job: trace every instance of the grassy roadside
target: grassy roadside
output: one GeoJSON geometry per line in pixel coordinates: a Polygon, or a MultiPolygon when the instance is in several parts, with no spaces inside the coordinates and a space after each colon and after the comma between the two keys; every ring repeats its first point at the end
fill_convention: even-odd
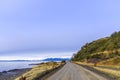
{"type": "Polygon", "coordinates": [[[91,67],[96,70],[104,74],[105,74],[110,77],[114,79],[112,80],[120,80],[120,66],[114,65],[102,65],[98,64],[95,68],[94,64],[90,63],[86,63],[78,62],[74,62],[81,65],[83,65],[91,67]]]}
{"type": "Polygon", "coordinates": [[[116,80],[120,80],[120,70],[115,70],[107,68],[95,67],[94,66],[95,69],[100,71],[108,75],[109,76],[110,76],[116,80]]]}
{"type": "Polygon", "coordinates": [[[41,64],[34,67],[29,71],[25,73],[19,77],[14,80],[38,80],[46,74],[55,69],[65,64],[64,62],[48,62],[46,63],[41,63],[41,64]]]}

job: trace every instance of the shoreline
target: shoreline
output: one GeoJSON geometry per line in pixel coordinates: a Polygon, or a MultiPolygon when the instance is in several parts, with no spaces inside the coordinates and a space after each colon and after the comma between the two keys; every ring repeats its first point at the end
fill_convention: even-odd
{"type": "Polygon", "coordinates": [[[14,69],[6,71],[4,71],[0,72],[0,80],[13,80],[26,72],[32,69],[33,68],[24,68],[20,69],[14,69]]]}
{"type": "Polygon", "coordinates": [[[15,79],[16,80],[21,80],[21,79],[25,80],[23,79],[28,80],[34,80],[32,79],[37,80],[42,80],[44,78],[45,79],[48,75],[49,77],[49,75],[52,71],[53,73],[57,70],[66,63],[64,62],[48,62],[46,63],[42,63],[34,67],[29,71],[28,71],[15,79]]]}

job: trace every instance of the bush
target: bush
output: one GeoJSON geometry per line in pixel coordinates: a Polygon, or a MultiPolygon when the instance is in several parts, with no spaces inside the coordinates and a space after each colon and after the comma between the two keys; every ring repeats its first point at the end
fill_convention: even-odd
{"type": "Polygon", "coordinates": [[[22,76],[19,80],[27,80],[25,79],[27,78],[22,76]]]}
{"type": "Polygon", "coordinates": [[[62,60],[61,63],[66,63],[66,61],[64,60],[62,60]]]}

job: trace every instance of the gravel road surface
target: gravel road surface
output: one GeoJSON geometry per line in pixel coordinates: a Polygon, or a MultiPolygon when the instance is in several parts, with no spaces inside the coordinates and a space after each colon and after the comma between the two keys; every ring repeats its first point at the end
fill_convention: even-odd
{"type": "Polygon", "coordinates": [[[109,80],[97,74],[82,67],[76,64],[69,62],[67,62],[66,65],[54,74],[46,79],[47,80],[109,80]]]}

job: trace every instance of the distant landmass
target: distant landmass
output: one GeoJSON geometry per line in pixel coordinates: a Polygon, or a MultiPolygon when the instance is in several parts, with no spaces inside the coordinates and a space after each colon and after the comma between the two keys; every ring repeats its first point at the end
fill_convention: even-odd
{"type": "Polygon", "coordinates": [[[41,61],[64,61],[62,60],[68,61],[71,59],[69,58],[47,58],[41,61]]]}

